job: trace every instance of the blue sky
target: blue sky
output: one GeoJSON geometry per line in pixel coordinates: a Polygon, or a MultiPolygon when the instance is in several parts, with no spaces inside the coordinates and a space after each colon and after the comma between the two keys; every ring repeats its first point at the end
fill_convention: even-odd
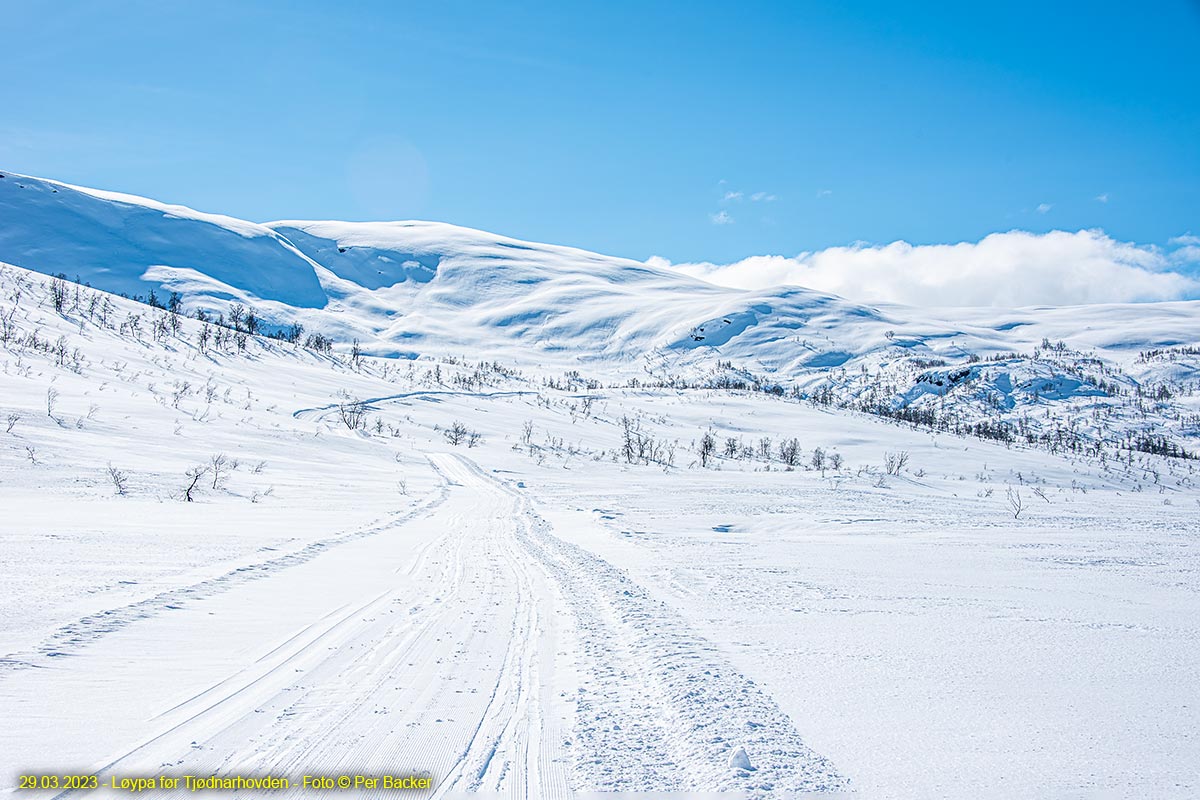
{"type": "Polygon", "coordinates": [[[972,242],[996,231],[1103,228],[1114,240],[1166,247],[1171,237],[1200,232],[1200,3],[1172,0],[1136,5],[1115,2],[897,3],[540,3],[56,2],[7,0],[0,70],[0,168],[144,195],[247,218],[433,219],[632,257],[724,263],[757,254],[793,254],[856,242],[972,242]]]}

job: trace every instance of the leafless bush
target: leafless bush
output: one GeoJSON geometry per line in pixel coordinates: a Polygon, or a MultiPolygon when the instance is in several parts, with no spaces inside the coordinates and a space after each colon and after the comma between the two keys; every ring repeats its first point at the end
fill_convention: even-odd
{"type": "Polygon", "coordinates": [[[1015,519],[1019,518],[1025,507],[1024,502],[1019,490],[1015,490],[1011,487],[1007,487],[1006,498],[1009,509],[1011,510],[1015,519]]]}
{"type": "Polygon", "coordinates": [[[539,448],[533,441],[534,428],[534,424],[532,420],[528,420],[523,423],[520,444],[519,446],[523,446],[527,451],[530,457],[534,457],[539,448]]]}
{"type": "Polygon", "coordinates": [[[800,441],[794,437],[780,442],[779,447],[779,458],[782,463],[786,465],[788,469],[792,469],[799,463],[801,451],[800,441]]]}
{"type": "Polygon", "coordinates": [[[117,495],[122,496],[126,495],[127,483],[127,474],[110,463],[107,466],[107,473],[111,482],[112,482],[116,491],[117,495]]]}
{"type": "Polygon", "coordinates": [[[887,475],[898,475],[904,468],[908,462],[909,454],[906,450],[897,452],[889,452],[885,454],[884,467],[887,475]]]}
{"type": "Polygon", "coordinates": [[[227,478],[229,473],[236,469],[239,465],[239,461],[229,459],[225,454],[215,454],[210,459],[209,468],[213,475],[212,486],[214,490],[219,489],[220,487],[227,478]]]}
{"type": "Polygon", "coordinates": [[[51,387],[47,390],[46,401],[47,415],[52,418],[54,417],[54,412],[59,394],[56,388],[51,387]]]}
{"type": "Polygon", "coordinates": [[[361,401],[355,401],[338,404],[339,418],[347,428],[353,431],[364,427],[367,405],[361,401]]]}
{"type": "Polygon", "coordinates": [[[627,463],[656,464],[670,466],[674,461],[674,446],[647,433],[642,429],[640,420],[623,416],[620,421],[622,429],[622,444],[619,452],[627,463]]]}
{"type": "Polygon", "coordinates": [[[10,341],[16,340],[18,336],[18,330],[14,319],[17,308],[15,306],[7,311],[0,311],[0,345],[8,345],[10,341]]]}
{"type": "Polygon", "coordinates": [[[701,465],[707,467],[708,463],[715,455],[717,442],[715,434],[713,430],[709,429],[701,437],[698,449],[701,465]]]}
{"type": "Polygon", "coordinates": [[[469,429],[463,422],[455,420],[449,428],[443,429],[443,435],[450,444],[454,446],[459,446],[465,442],[469,447],[475,447],[480,443],[482,438],[480,432],[469,429]]]}
{"type": "Polygon", "coordinates": [[[172,406],[177,409],[182,399],[190,393],[191,387],[190,381],[176,381],[173,383],[172,392],[172,406]]]}
{"type": "Polygon", "coordinates": [[[19,414],[14,412],[8,414],[6,420],[6,433],[12,433],[17,423],[19,422],[21,418],[19,414]]]}
{"type": "Polygon", "coordinates": [[[193,502],[193,493],[196,489],[199,482],[209,471],[209,467],[205,465],[197,465],[188,469],[185,473],[186,481],[184,491],[184,495],[186,502],[193,502]]]}
{"type": "Polygon", "coordinates": [[[834,452],[828,456],[830,470],[839,471],[843,465],[843,458],[840,453],[834,452]]]}
{"type": "Polygon", "coordinates": [[[55,311],[59,313],[63,313],[67,297],[67,288],[65,280],[56,277],[52,279],[49,286],[52,303],[55,311]]]}
{"type": "Polygon", "coordinates": [[[263,499],[272,495],[275,487],[271,487],[263,491],[254,491],[251,496],[250,499],[252,503],[258,503],[263,499]]]}
{"type": "Polygon", "coordinates": [[[464,423],[456,421],[443,431],[443,434],[449,444],[456,446],[460,445],[466,437],[468,430],[464,423]]]}

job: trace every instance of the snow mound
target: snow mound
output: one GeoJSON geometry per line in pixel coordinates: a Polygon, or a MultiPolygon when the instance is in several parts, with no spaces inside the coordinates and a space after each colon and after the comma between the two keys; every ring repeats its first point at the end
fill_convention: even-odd
{"type": "Polygon", "coordinates": [[[729,766],[731,769],[748,771],[754,769],[744,747],[738,747],[731,755],[729,761],[729,766]]]}

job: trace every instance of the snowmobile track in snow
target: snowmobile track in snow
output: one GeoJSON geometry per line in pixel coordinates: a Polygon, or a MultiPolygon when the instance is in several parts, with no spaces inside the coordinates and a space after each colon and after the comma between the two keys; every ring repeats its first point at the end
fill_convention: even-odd
{"type": "MultiPolygon", "coordinates": [[[[327,555],[364,568],[340,584],[340,604],[234,664],[234,671],[166,706],[137,726],[141,740],[94,763],[103,774],[285,775],[297,783],[302,775],[427,773],[435,780],[434,799],[469,793],[527,798],[570,798],[580,791],[738,791],[755,797],[795,791],[845,790],[847,783],[826,760],[808,749],[775,703],[689,630],[681,619],[609,564],[554,534],[523,493],[493,478],[465,457],[441,453],[430,458],[445,482],[442,495],[387,526],[388,536],[360,537],[353,553],[341,548],[327,555]],[[749,754],[751,769],[730,760],[740,747],[749,754]]],[[[189,611],[159,616],[111,633],[160,642],[189,611]]],[[[251,602],[288,602],[289,584],[266,580],[237,587],[251,602]]],[[[90,657],[86,649],[60,667],[66,670],[90,657]]],[[[299,571],[321,567],[314,552],[299,571]]],[[[152,788],[145,796],[165,797],[173,792],[152,788]]]]}

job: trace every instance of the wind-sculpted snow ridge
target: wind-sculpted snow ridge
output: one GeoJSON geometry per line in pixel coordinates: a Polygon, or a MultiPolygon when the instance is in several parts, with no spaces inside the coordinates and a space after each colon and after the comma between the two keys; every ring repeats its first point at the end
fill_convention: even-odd
{"type": "Polygon", "coordinates": [[[200,212],[131,195],[82,188],[3,172],[0,188],[0,259],[49,274],[63,273],[108,291],[135,295],[171,285],[221,301],[253,299],[276,308],[317,309],[325,304],[325,295],[317,279],[316,265],[270,228],[226,216],[200,212]]]}
{"type": "Polygon", "coordinates": [[[1190,453],[1199,452],[1200,301],[1027,309],[918,309],[892,305],[869,306],[798,287],[746,291],[716,286],[651,264],[432,222],[282,221],[258,224],[153,201],[6,173],[0,181],[0,260],[49,274],[65,273],[105,290],[135,295],[181,293],[185,309],[228,314],[232,302],[252,307],[268,328],[299,323],[347,348],[356,339],[366,354],[406,358],[453,355],[494,358],[540,369],[577,370],[602,383],[765,390],[944,430],[1076,451],[1125,448],[1190,453]]]}

